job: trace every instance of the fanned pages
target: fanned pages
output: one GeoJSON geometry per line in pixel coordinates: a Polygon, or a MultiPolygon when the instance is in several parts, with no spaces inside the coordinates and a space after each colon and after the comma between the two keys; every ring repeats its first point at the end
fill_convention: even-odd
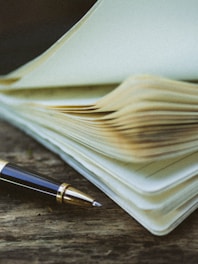
{"type": "Polygon", "coordinates": [[[170,79],[173,77],[183,79],[197,78],[198,74],[196,70],[198,64],[196,59],[198,54],[196,29],[198,25],[195,9],[196,1],[160,1],[122,1],[99,1],[80,22],[40,57],[2,78],[0,82],[0,110],[3,117],[29,134],[53,151],[57,153],[67,162],[102,190],[152,233],[159,235],[164,235],[173,229],[198,207],[198,183],[197,179],[198,169],[198,84],[170,79]],[[186,39],[185,45],[180,43],[182,39],[186,39]],[[162,74],[167,77],[157,77],[162,74]]]}
{"type": "Polygon", "coordinates": [[[129,78],[119,86],[113,89],[112,86],[57,88],[55,89],[9,90],[2,91],[0,97],[2,102],[12,105],[13,112],[20,112],[21,117],[28,118],[37,123],[58,131],[62,134],[104,155],[120,160],[130,162],[149,162],[154,160],[158,160],[188,153],[193,151],[198,150],[198,137],[197,133],[198,123],[198,85],[149,76],[138,76],[129,78]]]}

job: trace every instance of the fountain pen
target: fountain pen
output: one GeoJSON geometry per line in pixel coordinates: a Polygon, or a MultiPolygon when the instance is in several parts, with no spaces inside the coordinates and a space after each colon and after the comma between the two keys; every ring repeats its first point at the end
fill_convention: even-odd
{"type": "Polygon", "coordinates": [[[48,197],[52,197],[56,202],[63,204],[72,204],[82,206],[98,207],[102,205],[90,196],[84,193],[73,187],[69,184],[65,183],[61,183],[37,173],[32,171],[27,170],[16,165],[8,162],[9,161],[0,160],[0,182],[3,181],[9,184],[24,188],[27,190],[38,193],[43,194],[48,197]]]}

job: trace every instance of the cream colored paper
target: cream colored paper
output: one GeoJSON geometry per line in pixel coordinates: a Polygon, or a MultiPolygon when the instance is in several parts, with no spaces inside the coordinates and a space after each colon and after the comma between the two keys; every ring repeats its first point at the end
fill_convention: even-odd
{"type": "Polygon", "coordinates": [[[196,0],[169,0],[165,1],[151,0],[100,0],[78,24],[55,44],[52,48],[38,59],[12,74],[10,78],[18,77],[19,81],[13,82],[12,87],[34,87],[72,85],[80,85],[112,83],[119,83],[132,74],[152,74],[179,79],[198,79],[198,45],[198,18],[197,14],[198,10],[198,5],[196,0]]]}
{"type": "Polygon", "coordinates": [[[163,235],[171,231],[193,211],[197,208],[198,204],[198,162],[198,134],[198,85],[147,75],[152,74],[173,77],[177,79],[198,79],[198,33],[197,2],[192,0],[187,1],[127,0],[100,0],[81,21],[47,51],[33,61],[0,79],[0,115],[29,134],[53,151],[59,154],[62,158],[96,185],[153,234],[163,235]],[[148,74],[139,76],[142,72],[148,74]]]}

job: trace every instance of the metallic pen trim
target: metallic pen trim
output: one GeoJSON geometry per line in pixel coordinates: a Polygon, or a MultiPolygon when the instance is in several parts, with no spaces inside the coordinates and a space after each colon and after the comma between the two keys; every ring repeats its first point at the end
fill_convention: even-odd
{"type": "Polygon", "coordinates": [[[57,192],[56,199],[57,202],[62,204],[63,202],[63,197],[66,190],[70,185],[66,183],[62,183],[59,187],[57,192]]]}
{"type": "Polygon", "coordinates": [[[82,206],[90,206],[99,207],[102,205],[96,201],[90,196],[84,193],[73,187],[69,184],[65,183],[63,183],[59,186],[56,197],[56,201],[59,203],[66,204],[70,204],[82,206]]]}
{"type": "Polygon", "coordinates": [[[42,194],[48,197],[51,197],[61,204],[67,204],[67,203],[81,206],[85,206],[98,207],[102,205],[96,201],[90,196],[84,193],[73,187],[69,184],[65,183],[61,183],[53,179],[39,174],[39,173],[27,170],[16,165],[0,159],[0,181],[9,183],[8,184],[17,186],[25,189],[34,191],[34,192],[42,194]]]}

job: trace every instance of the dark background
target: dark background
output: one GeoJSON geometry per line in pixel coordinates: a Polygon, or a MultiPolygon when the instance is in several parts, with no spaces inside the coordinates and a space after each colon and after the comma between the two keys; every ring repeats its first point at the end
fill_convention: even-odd
{"type": "Polygon", "coordinates": [[[82,17],[96,1],[94,0],[16,0],[0,0],[0,75],[5,74],[11,71],[40,54],[53,44],[58,39],[82,17]]]}
{"type": "MultiPolygon", "coordinates": [[[[70,183],[74,186],[98,199],[103,205],[102,209],[96,210],[92,208],[86,210],[73,206],[63,208],[49,202],[31,199],[27,199],[24,193],[16,193],[0,187],[0,264],[21,264],[32,263],[53,264],[57,263],[100,264],[170,264],[174,263],[187,264],[197,264],[198,254],[198,234],[197,221],[198,211],[195,212],[170,234],[163,237],[157,237],[152,235],[99,190],[55,155],[23,133],[0,119],[0,158],[10,161],[37,171],[47,176],[52,176],[70,183]]],[[[96,1],[90,0],[0,0],[0,74],[4,74],[16,68],[43,52],[68,30],[96,1]]]]}

